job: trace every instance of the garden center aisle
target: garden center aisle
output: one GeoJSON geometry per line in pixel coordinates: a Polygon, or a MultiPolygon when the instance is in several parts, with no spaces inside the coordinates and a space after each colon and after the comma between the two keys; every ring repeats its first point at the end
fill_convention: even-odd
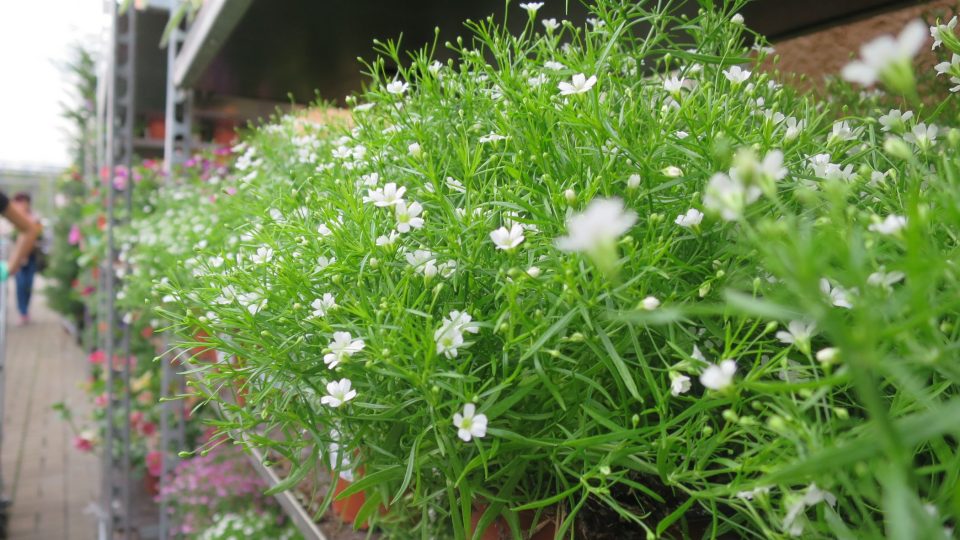
{"type": "MultiPolygon", "coordinates": [[[[3,391],[4,402],[2,466],[6,492],[13,500],[8,526],[9,538],[17,540],[87,539],[96,537],[95,518],[83,511],[98,499],[101,465],[94,454],[83,453],[73,448],[70,426],[50,407],[60,401],[70,404],[78,418],[87,417],[89,404],[78,385],[89,378],[85,356],[72,337],[62,330],[59,317],[46,307],[42,282],[37,284],[32,304],[33,323],[23,328],[10,323],[7,335],[7,375],[3,391]]],[[[13,302],[9,302],[8,321],[16,320],[13,302]]]]}

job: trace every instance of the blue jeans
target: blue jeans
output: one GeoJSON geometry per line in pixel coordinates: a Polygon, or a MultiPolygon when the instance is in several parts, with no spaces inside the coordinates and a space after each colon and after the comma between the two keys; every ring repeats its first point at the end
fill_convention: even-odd
{"type": "Polygon", "coordinates": [[[36,271],[36,258],[32,253],[26,263],[15,275],[17,303],[18,310],[21,316],[27,315],[33,287],[34,278],[36,271]]]}

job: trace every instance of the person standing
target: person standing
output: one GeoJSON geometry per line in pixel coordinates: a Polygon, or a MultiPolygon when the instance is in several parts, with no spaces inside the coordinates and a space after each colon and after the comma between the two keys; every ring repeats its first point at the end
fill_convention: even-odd
{"type": "MultiPolygon", "coordinates": [[[[16,284],[17,307],[19,312],[21,325],[29,323],[29,305],[32,294],[34,279],[37,269],[37,261],[36,244],[41,228],[40,224],[31,211],[31,197],[29,193],[21,192],[16,194],[10,202],[5,195],[0,192],[0,212],[15,225],[18,231],[17,241],[7,264],[7,273],[14,275],[16,284]]],[[[5,279],[4,272],[0,268],[0,279],[5,279]]]]}

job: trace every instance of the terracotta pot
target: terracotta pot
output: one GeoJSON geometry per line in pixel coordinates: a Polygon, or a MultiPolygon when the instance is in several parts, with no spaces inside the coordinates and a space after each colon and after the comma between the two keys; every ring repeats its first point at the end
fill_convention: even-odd
{"type": "Polygon", "coordinates": [[[155,140],[162,140],[165,136],[165,122],[163,117],[153,117],[149,119],[147,130],[147,138],[155,140]]]}
{"type": "Polygon", "coordinates": [[[333,484],[334,494],[334,498],[331,507],[337,518],[346,523],[358,525],[360,529],[367,529],[367,523],[356,524],[357,516],[361,508],[366,503],[366,497],[363,491],[358,492],[341,499],[337,497],[353,483],[340,477],[339,474],[334,473],[334,480],[333,484]]]}
{"type": "MultiPolygon", "coordinates": [[[[556,535],[558,522],[549,509],[540,513],[540,521],[535,526],[534,521],[537,514],[534,510],[525,510],[518,513],[519,524],[524,538],[530,540],[553,540],[556,535]]],[[[509,540],[513,538],[508,522],[502,516],[497,518],[483,530],[480,536],[481,540],[509,540]]],[[[482,503],[476,503],[471,516],[470,535],[474,534],[481,518],[488,506],[482,503]]]]}
{"type": "Polygon", "coordinates": [[[236,127],[234,122],[230,120],[221,120],[216,123],[214,130],[213,140],[216,144],[223,145],[232,145],[236,138],[236,127]]]}
{"type": "MultiPolygon", "coordinates": [[[[243,377],[235,377],[232,381],[235,402],[241,407],[245,405],[246,401],[245,397],[248,393],[248,389],[245,385],[247,379],[243,377]]],[[[232,366],[236,369],[240,368],[246,363],[240,358],[234,357],[231,362],[232,366]]]]}
{"type": "MultiPolygon", "coordinates": [[[[211,363],[215,363],[217,359],[216,352],[215,350],[203,347],[195,347],[190,351],[194,358],[198,361],[211,363]]],[[[201,343],[206,343],[209,336],[204,330],[200,329],[194,333],[195,340],[201,343]]]]}

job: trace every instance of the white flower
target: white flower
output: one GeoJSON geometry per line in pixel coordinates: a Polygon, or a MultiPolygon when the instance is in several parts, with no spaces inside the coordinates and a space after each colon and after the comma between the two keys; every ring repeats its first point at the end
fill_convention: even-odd
{"type": "Polygon", "coordinates": [[[468,403],[464,405],[462,413],[455,413],[453,417],[454,426],[458,429],[458,437],[467,443],[473,438],[483,438],[486,434],[488,420],[486,416],[482,414],[476,414],[476,406],[472,403],[468,403]]]}
{"type": "Polygon", "coordinates": [[[820,362],[825,364],[829,364],[835,361],[839,351],[833,347],[827,347],[820,350],[815,354],[815,358],[820,362]]]}
{"type": "Polygon", "coordinates": [[[491,232],[490,237],[497,249],[504,250],[511,250],[523,242],[525,238],[523,234],[524,230],[522,226],[518,223],[513,223],[509,230],[505,227],[501,227],[491,232]]]}
{"type": "Polygon", "coordinates": [[[668,177],[675,178],[683,176],[683,171],[679,167],[670,165],[662,169],[661,173],[668,177]]]}
{"type": "Polygon", "coordinates": [[[783,120],[786,127],[784,137],[786,141],[791,141],[797,138],[803,130],[805,126],[805,121],[803,120],[797,121],[796,117],[787,117],[783,120]]]}
{"type": "Polygon", "coordinates": [[[353,110],[359,112],[365,112],[371,110],[375,105],[375,103],[366,103],[355,106],[353,110]]]}
{"type": "Polygon", "coordinates": [[[555,71],[566,69],[565,65],[559,62],[553,61],[547,61],[543,64],[545,68],[555,71]]]}
{"type": "Polygon", "coordinates": [[[428,264],[434,264],[436,258],[435,254],[428,250],[419,249],[411,253],[406,253],[405,257],[408,263],[417,270],[422,272],[423,267],[428,264]]]}
{"type": "Polygon", "coordinates": [[[609,245],[615,243],[616,239],[627,231],[636,223],[637,215],[633,211],[625,209],[622,200],[615,198],[609,199],[593,199],[584,212],[570,216],[567,221],[568,236],[558,238],[555,243],[561,251],[569,251],[590,252],[604,245],[609,245]]]}
{"type": "Polygon", "coordinates": [[[519,7],[526,10],[530,17],[534,17],[539,9],[545,4],[542,2],[528,2],[526,3],[520,3],[519,7]]]}
{"type": "Polygon", "coordinates": [[[811,323],[800,321],[789,321],[786,331],[778,331],[775,336],[783,343],[796,345],[802,349],[809,344],[810,339],[816,332],[816,327],[815,323],[811,323]]]}
{"type": "Polygon", "coordinates": [[[336,258],[329,258],[325,256],[319,256],[317,262],[317,269],[322,270],[326,268],[330,265],[336,262],[336,258]]]}
{"type": "Polygon", "coordinates": [[[328,347],[331,351],[324,356],[324,362],[329,369],[333,369],[345,359],[360,351],[366,346],[362,339],[353,340],[350,332],[334,332],[334,340],[329,343],[328,347]]]}
{"type": "Polygon", "coordinates": [[[747,70],[743,70],[740,66],[733,66],[728,69],[723,71],[723,75],[734,85],[738,85],[746,81],[751,76],[751,72],[747,70]]]}
{"type": "Polygon", "coordinates": [[[526,273],[532,278],[538,278],[541,274],[541,269],[536,266],[532,266],[527,269],[526,273]]]}
{"type": "Polygon", "coordinates": [[[916,20],[908,24],[901,32],[897,38],[890,35],[881,36],[861,47],[861,60],[854,61],[846,65],[842,71],[843,78],[849,81],[858,83],[864,86],[871,86],[881,79],[890,77],[897,68],[906,64],[908,69],[910,60],[918,53],[927,37],[922,21],[916,20]]]}
{"type": "Polygon", "coordinates": [[[750,490],[740,491],[735,494],[736,497],[745,500],[753,500],[757,496],[766,494],[770,492],[771,488],[768,486],[761,486],[750,490]]]}
{"type": "Polygon", "coordinates": [[[932,45],[931,50],[938,48],[942,43],[945,36],[948,40],[953,35],[953,31],[957,24],[957,16],[953,16],[947,24],[939,24],[929,27],[930,35],[934,41],[932,45]]]}
{"type": "Polygon", "coordinates": [[[357,392],[351,389],[352,384],[349,379],[343,378],[338,381],[331,382],[326,385],[328,395],[321,397],[321,403],[334,408],[337,408],[356,397],[357,392]]]}
{"type": "Polygon", "coordinates": [[[582,73],[573,75],[571,82],[562,82],[558,83],[558,88],[562,96],[585,93],[586,92],[593,88],[597,81],[597,77],[593,75],[588,78],[582,73]]]}
{"type": "Polygon", "coordinates": [[[419,217],[422,211],[422,206],[417,202],[412,202],[409,206],[402,200],[395,202],[395,216],[397,221],[396,230],[402,233],[409,232],[412,228],[421,229],[425,221],[419,217]]]}
{"type": "Polygon", "coordinates": [[[641,302],[641,306],[644,310],[651,311],[655,310],[660,306],[661,302],[656,297],[652,296],[646,296],[641,302]]]}
{"type": "Polygon", "coordinates": [[[885,235],[893,235],[897,233],[906,226],[907,222],[906,218],[895,214],[891,214],[878,223],[874,223],[868,226],[868,231],[876,232],[885,235]]]}
{"type": "Polygon", "coordinates": [[[434,336],[437,354],[441,354],[448,358],[453,358],[458,356],[458,349],[464,345],[464,338],[462,333],[457,326],[449,324],[444,324],[436,331],[434,336]]]}
{"type": "Polygon", "coordinates": [[[676,76],[672,76],[664,80],[663,85],[664,89],[675,96],[679,95],[684,86],[686,80],[682,78],[676,76]]]}
{"type": "Polygon", "coordinates": [[[820,490],[815,484],[811,484],[808,488],[803,498],[796,499],[788,506],[786,515],[783,520],[783,527],[787,533],[793,536],[800,536],[803,532],[803,522],[797,522],[797,518],[809,507],[824,501],[832,507],[836,505],[836,497],[832,494],[828,492],[820,490]]]}
{"type": "Polygon", "coordinates": [[[455,261],[449,260],[438,265],[437,270],[442,277],[447,278],[453,275],[456,270],[457,265],[455,261]]]}
{"type": "Polygon", "coordinates": [[[528,78],[527,83],[533,88],[538,88],[544,84],[549,80],[546,75],[542,73],[528,78]]]}
{"type": "Polygon", "coordinates": [[[508,137],[503,136],[491,131],[491,132],[484,136],[480,137],[478,141],[482,144],[486,143],[495,142],[506,139],[508,137]]]}
{"type": "Polygon", "coordinates": [[[885,289],[891,289],[893,285],[901,281],[905,278],[905,274],[899,271],[885,272],[885,268],[881,267],[879,271],[870,274],[866,280],[869,285],[881,287],[885,289]]]}
{"type": "Polygon", "coordinates": [[[420,156],[422,153],[421,145],[415,142],[408,145],[408,152],[411,156],[416,157],[420,156]]]}
{"type": "Polygon", "coordinates": [[[698,226],[702,221],[704,214],[697,209],[691,208],[685,214],[681,214],[676,217],[675,222],[678,226],[686,228],[692,228],[698,226]]]}
{"type": "Polygon", "coordinates": [[[322,298],[315,299],[312,303],[311,306],[314,310],[312,314],[315,317],[324,317],[328,311],[336,307],[337,307],[334,296],[330,293],[325,293],[322,298]]]}
{"type": "Polygon", "coordinates": [[[396,231],[391,231],[388,236],[386,235],[382,235],[378,236],[375,242],[377,246],[392,246],[400,236],[396,231]]]}
{"type": "Polygon", "coordinates": [[[706,361],[705,357],[699,349],[697,345],[694,345],[693,350],[691,353],[691,357],[698,361],[706,363],[706,361]]]}
{"type": "Polygon", "coordinates": [[[627,189],[636,189],[641,185],[642,181],[642,177],[638,174],[631,174],[627,181],[627,189]]]}
{"type": "Polygon", "coordinates": [[[671,394],[674,396],[679,396],[680,394],[688,392],[691,388],[691,381],[689,377],[685,375],[671,373],[670,377],[671,381],[671,394]]]}
{"type": "Polygon", "coordinates": [[[224,258],[219,256],[215,256],[210,258],[208,262],[210,268],[217,268],[221,267],[224,263],[224,258]]]}
{"type": "Polygon", "coordinates": [[[462,193],[466,193],[466,188],[462,182],[452,177],[447,176],[445,180],[446,187],[454,191],[462,193]]]}
{"type": "Polygon", "coordinates": [[[375,206],[380,207],[392,206],[403,200],[406,189],[405,187],[399,187],[394,183],[388,183],[382,188],[368,190],[368,196],[363,198],[363,202],[372,202],[375,206]]]}
{"type": "Polygon", "coordinates": [[[922,122],[921,122],[912,127],[912,131],[904,135],[903,139],[911,143],[916,145],[922,149],[928,147],[936,142],[936,138],[938,131],[938,127],[935,125],[928,125],[922,122]]]}
{"type": "Polygon", "coordinates": [[[739,13],[735,13],[730,19],[732,23],[740,25],[744,24],[744,17],[739,13]]]}
{"type": "Polygon", "coordinates": [[[700,382],[705,387],[712,390],[723,390],[731,385],[737,368],[736,361],[728,359],[720,362],[720,365],[711,364],[702,372],[699,378],[700,382]]]}
{"type": "Polygon", "coordinates": [[[390,93],[396,95],[400,95],[406,92],[409,86],[408,83],[397,80],[394,80],[386,85],[386,90],[390,93]]]}
{"type": "Polygon", "coordinates": [[[914,113],[911,111],[902,112],[898,109],[890,109],[887,114],[880,116],[878,120],[882,127],[882,131],[887,132],[894,131],[898,131],[904,128],[907,121],[913,117],[914,113]]]}
{"type": "Polygon", "coordinates": [[[472,318],[468,313],[454,310],[450,312],[449,317],[444,318],[440,327],[434,332],[434,339],[436,343],[437,354],[442,354],[448,358],[453,358],[458,356],[458,349],[469,344],[464,342],[463,332],[467,332],[475,334],[479,332],[479,327],[476,323],[472,322],[472,318]]]}
{"type": "Polygon", "coordinates": [[[244,306],[251,315],[255,315],[264,308],[267,303],[267,299],[255,292],[250,292],[237,295],[236,300],[243,306],[244,306]]]}
{"type": "Polygon", "coordinates": [[[760,188],[754,185],[746,186],[736,174],[732,177],[722,173],[717,173],[712,176],[705,189],[703,201],[704,207],[720,214],[725,221],[735,221],[741,218],[747,206],[758,199],[761,194],[760,188]]]}
{"type": "Polygon", "coordinates": [[[264,246],[257,249],[256,253],[250,257],[252,262],[259,265],[265,264],[271,260],[273,255],[273,249],[265,246],[264,246]]]}
{"type": "Polygon", "coordinates": [[[841,141],[848,141],[853,140],[857,137],[858,132],[850,127],[849,122],[845,121],[837,121],[833,123],[831,134],[828,140],[841,141]]]}
{"type": "Polygon", "coordinates": [[[949,74],[952,68],[960,66],[960,55],[956,54],[953,54],[950,61],[946,61],[936,64],[934,67],[938,75],[949,74]]]}
{"type": "Polygon", "coordinates": [[[830,301],[833,306],[850,309],[852,306],[849,299],[849,292],[842,288],[837,286],[832,287],[829,281],[825,278],[821,278],[820,283],[819,281],[821,291],[830,301]]]}
{"type": "Polygon", "coordinates": [[[549,19],[544,19],[541,21],[545,29],[549,33],[555,30],[561,26],[554,17],[549,19]]]}
{"type": "Polygon", "coordinates": [[[321,223],[318,227],[318,234],[323,237],[330,236],[332,233],[332,231],[327,224],[323,223],[321,223]]]}

